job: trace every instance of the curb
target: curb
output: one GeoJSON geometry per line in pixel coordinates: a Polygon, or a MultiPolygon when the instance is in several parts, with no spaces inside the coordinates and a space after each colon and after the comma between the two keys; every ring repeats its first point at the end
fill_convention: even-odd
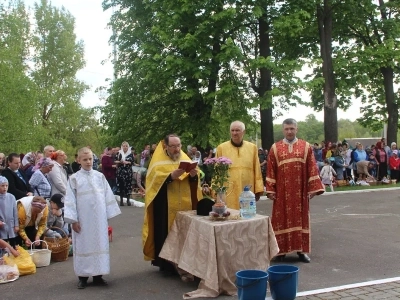
{"type": "MultiPolygon", "coordinates": [[[[326,191],[326,192],[317,196],[326,196],[338,194],[357,193],[375,192],[390,191],[396,190],[400,190],[400,187],[392,187],[394,188],[369,189],[355,190],[331,192],[326,191]]],[[[261,195],[260,200],[270,200],[266,197],[268,196],[262,196],[261,195]]]]}

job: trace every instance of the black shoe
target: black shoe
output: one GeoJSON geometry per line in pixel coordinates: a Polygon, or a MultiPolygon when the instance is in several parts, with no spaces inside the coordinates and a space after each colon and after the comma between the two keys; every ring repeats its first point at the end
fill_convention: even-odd
{"type": "Polygon", "coordinates": [[[81,279],[78,281],[77,288],[80,289],[85,289],[87,285],[87,281],[81,279]]]}
{"type": "Polygon", "coordinates": [[[101,277],[94,277],[93,280],[93,285],[96,286],[108,286],[108,284],[106,280],[105,280],[101,277]]]}
{"type": "Polygon", "coordinates": [[[307,254],[301,253],[298,252],[299,260],[305,263],[310,263],[311,259],[310,258],[307,254]]]}
{"type": "Polygon", "coordinates": [[[127,197],[127,206],[131,206],[130,198],[129,200],[127,197]]]}
{"type": "Polygon", "coordinates": [[[283,262],[285,258],[286,255],[284,253],[283,255],[279,255],[275,257],[275,261],[278,262],[283,262]]]}

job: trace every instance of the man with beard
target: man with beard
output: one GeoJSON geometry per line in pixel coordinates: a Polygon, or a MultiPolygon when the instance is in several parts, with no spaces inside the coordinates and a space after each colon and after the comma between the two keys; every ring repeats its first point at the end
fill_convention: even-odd
{"type": "Polygon", "coordinates": [[[201,199],[201,191],[199,183],[199,171],[198,166],[187,173],[182,169],[178,169],[180,162],[191,162],[191,160],[181,149],[182,145],[179,137],[174,134],[169,134],[158,145],[149,164],[146,179],[145,212],[144,223],[142,232],[142,236],[144,259],[148,261],[152,260],[152,265],[160,267],[160,271],[175,272],[176,268],[173,264],[159,257],[160,252],[178,211],[185,211],[195,209],[198,199],[201,199]]]}

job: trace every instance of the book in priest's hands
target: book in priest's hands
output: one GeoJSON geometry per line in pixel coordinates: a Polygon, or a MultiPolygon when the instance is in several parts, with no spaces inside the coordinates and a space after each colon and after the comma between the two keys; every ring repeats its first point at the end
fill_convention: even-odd
{"type": "Polygon", "coordinates": [[[181,161],[179,165],[178,169],[182,169],[186,171],[185,172],[189,173],[192,169],[195,169],[198,163],[199,162],[193,162],[181,161]]]}

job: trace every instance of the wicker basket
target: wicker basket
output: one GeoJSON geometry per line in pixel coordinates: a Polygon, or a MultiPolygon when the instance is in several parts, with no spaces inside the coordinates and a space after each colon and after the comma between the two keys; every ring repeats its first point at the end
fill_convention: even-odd
{"type": "Polygon", "coordinates": [[[350,185],[348,184],[350,183],[346,180],[336,180],[337,184],[338,187],[350,185]]]}
{"type": "Polygon", "coordinates": [[[31,249],[27,251],[31,256],[33,261],[37,268],[38,267],[44,267],[49,265],[50,263],[52,251],[48,249],[48,245],[46,241],[42,240],[39,240],[47,244],[46,245],[47,249],[34,249],[32,248],[35,242],[34,241],[31,245],[31,249]]]}
{"type": "Polygon", "coordinates": [[[47,243],[48,244],[48,248],[52,251],[51,256],[51,260],[57,262],[64,261],[68,259],[69,254],[70,244],[68,238],[68,236],[63,229],[54,226],[49,228],[50,229],[57,229],[63,232],[64,233],[64,237],[60,238],[56,238],[46,237],[44,239],[47,243]]]}

